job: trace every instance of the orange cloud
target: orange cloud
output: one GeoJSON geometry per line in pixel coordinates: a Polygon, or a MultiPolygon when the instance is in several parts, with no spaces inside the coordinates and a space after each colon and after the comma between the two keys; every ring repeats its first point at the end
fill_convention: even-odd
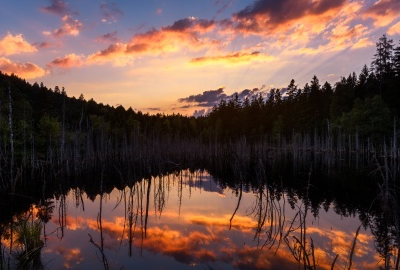
{"type": "Polygon", "coordinates": [[[2,57],[0,57],[0,70],[5,73],[10,74],[14,74],[20,77],[27,79],[31,79],[41,77],[45,75],[46,75],[46,70],[45,70],[38,66],[32,63],[28,62],[26,63],[14,62],[6,58],[2,57]]]}
{"type": "Polygon", "coordinates": [[[54,37],[59,37],[67,35],[76,36],[78,36],[83,27],[83,25],[80,21],[72,19],[70,15],[65,15],[62,19],[63,24],[61,28],[53,30],[54,31],[44,31],[43,34],[46,35],[50,35],[54,37]]]}
{"type": "Polygon", "coordinates": [[[127,55],[126,56],[127,45],[123,43],[116,43],[111,45],[107,48],[103,50],[90,55],[87,57],[86,62],[88,64],[104,64],[108,62],[111,62],[115,64],[113,65],[120,66],[126,65],[129,63],[133,60],[133,58],[127,55]]]}
{"type": "MultiPolygon", "coordinates": [[[[232,216],[224,216],[220,218],[215,218],[207,216],[194,216],[189,218],[189,221],[193,224],[206,226],[221,227],[227,229],[229,228],[229,221],[231,217],[232,216]]],[[[240,231],[250,233],[255,227],[256,229],[257,224],[254,220],[249,217],[245,217],[238,215],[236,215],[232,221],[232,228],[240,230],[240,231]]]]}
{"type": "Polygon", "coordinates": [[[81,250],[77,248],[67,249],[61,246],[57,246],[55,252],[59,255],[63,256],[65,260],[63,266],[68,269],[72,268],[84,260],[82,253],[81,255],[81,250]]]}
{"type": "Polygon", "coordinates": [[[13,36],[13,35],[9,33],[1,40],[0,41],[0,55],[4,55],[6,56],[16,54],[25,53],[36,52],[37,50],[34,46],[25,41],[22,35],[21,34],[13,36]]]}
{"type": "Polygon", "coordinates": [[[358,24],[351,28],[347,25],[339,25],[333,29],[328,38],[331,42],[330,43],[331,48],[334,50],[340,50],[345,48],[353,44],[358,43],[357,47],[358,46],[364,45],[360,42],[360,38],[366,34],[368,29],[367,28],[367,27],[361,24],[358,24]]]}
{"type": "Polygon", "coordinates": [[[388,29],[387,33],[390,35],[400,34],[400,21],[399,21],[388,29]]]}
{"type": "Polygon", "coordinates": [[[111,62],[118,66],[126,65],[132,62],[135,57],[145,55],[156,56],[161,54],[177,52],[183,50],[195,51],[200,49],[214,47],[219,45],[218,41],[210,39],[202,35],[211,32],[215,26],[215,21],[203,20],[192,17],[189,17],[175,22],[170,26],[159,29],[154,29],[145,33],[136,34],[128,43],[115,43],[103,50],[90,55],[88,58],[88,64],[103,64],[107,62],[111,62]]]}
{"type": "Polygon", "coordinates": [[[273,57],[262,54],[260,52],[256,51],[255,52],[249,53],[244,53],[240,52],[232,53],[225,55],[216,56],[200,57],[191,59],[190,62],[196,64],[204,64],[217,63],[236,64],[247,63],[256,60],[262,61],[263,60],[269,60],[273,59],[273,57]]]}
{"type": "Polygon", "coordinates": [[[370,42],[369,38],[362,38],[358,40],[352,47],[354,49],[363,48],[371,46],[372,46],[376,45],[371,41],[370,42]]]}
{"type": "MultiPolygon", "coordinates": [[[[147,237],[143,243],[143,248],[156,253],[161,253],[172,257],[181,262],[189,264],[195,262],[210,262],[216,260],[216,256],[215,251],[209,248],[211,244],[221,241],[218,237],[209,232],[207,233],[203,233],[196,231],[191,232],[186,236],[181,234],[181,232],[170,229],[166,227],[161,228],[155,227],[147,230],[147,237]]],[[[136,239],[135,243],[138,247],[140,244],[140,239],[136,239]]]]}
{"type": "Polygon", "coordinates": [[[54,60],[48,64],[49,69],[50,68],[54,68],[56,67],[60,68],[64,68],[79,67],[83,65],[84,63],[85,57],[82,55],[70,54],[63,57],[59,57],[54,60]]]}
{"type": "Polygon", "coordinates": [[[365,11],[364,16],[364,17],[368,18],[372,18],[374,21],[374,25],[378,27],[382,27],[388,25],[395,20],[395,19],[400,18],[400,1],[396,0],[379,0],[376,2],[365,11]]]}

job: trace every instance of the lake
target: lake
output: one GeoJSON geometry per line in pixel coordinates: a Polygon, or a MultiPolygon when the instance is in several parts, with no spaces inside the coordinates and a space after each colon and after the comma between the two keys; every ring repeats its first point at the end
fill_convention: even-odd
{"type": "MultiPolygon", "coordinates": [[[[261,182],[245,181],[251,176],[229,182],[211,174],[206,170],[180,170],[136,181],[117,187],[103,186],[103,180],[95,192],[88,183],[73,187],[53,186],[56,191],[32,203],[27,199],[24,211],[15,212],[12,227],[9,221],[2,220],[2,269],[15,267],[24,260],[23,254],[33,250],[30,260],[35,261],[27,266],[38,269],[136,269],[297,269],[305,267],[312,269],[377,269],[381,267],[395,267],[398,249],[392,239],[381,240],[381,234],[393,228],[373,205],[364,187],[335,192],[332,188],[324,189],[315,182],[331,183],[332,179],[321,181],[317,172],[305,168],[297,170],[297,177],[281,179],[272,175],[261,182]],[[35,235],[31,232],[36,224],[41,235],[35,235]]],[[[120,181],[120,176],[114,175],[115,182],[120,181]]],[[[341,185],[339,180],[335,180],[339,190],[341,185]]]]}

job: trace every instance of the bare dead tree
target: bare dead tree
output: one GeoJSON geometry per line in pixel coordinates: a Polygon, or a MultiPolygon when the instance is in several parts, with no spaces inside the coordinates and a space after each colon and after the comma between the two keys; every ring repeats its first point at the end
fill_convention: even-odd
{"type": "Polygon", "coordinates": [[[11,88],[9,85],[8,90],[9,108],[9,120],[10,138],[10,150],[11,154],[10,167],[10,178],[12,185],[13,187],[14,185],[14,178],[13,180],[14,174],[14,137],[12,121],[12,103],[11,92],[11,88]]]}

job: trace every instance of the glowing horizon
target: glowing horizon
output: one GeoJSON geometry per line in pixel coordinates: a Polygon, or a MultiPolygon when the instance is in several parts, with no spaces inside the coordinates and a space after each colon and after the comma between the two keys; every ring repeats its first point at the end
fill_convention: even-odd
{"type": "Polygon", "coordinates": [[[385,32],[396,46],[400,46],[400,3],[396,0],[347,0],[331,1],[327,0],[241,1],[234,0],[198,1],[188,3],[177,0],[148,2],[144,1],[121,1],[107,2],[95,1],[83,4],[75,0],[41,0],[23,4],[25,9],[21,9],[21,1],[5,2],[0,12],[1,19],[0,42],[0,71],[9,74],[13,73],[31,82],[43,82],[47,87],[64,86],[68,95],[78,97],[82,93],[85,98],[113,106],[121,105],[146,112],[180,113],[191,116],[195,110],[204,112],[218,100],[206,98],[226,97],[243,90],[266,91],[271,87],[286,87],[293,78],[301,87],[315,75],[323,82],[333,83],[352,72],[359,73],[364,64],[369,65],[375,52],[375,44],[385,32]]]}

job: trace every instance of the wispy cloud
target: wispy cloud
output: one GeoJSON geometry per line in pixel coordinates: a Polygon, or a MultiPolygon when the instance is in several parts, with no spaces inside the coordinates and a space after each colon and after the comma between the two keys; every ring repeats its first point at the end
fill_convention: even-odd
{"type": "Polygon", "coordinates": [[[43,49],[52,48],[60,46],[60,44],[58,43],[49,42],[45,41],[46,42],[39,42],[33,43],[33,47],[34,46],[38,49],[43,49]]]}
{"type": "Polygon", "coordinates": [[[23,38],[22,34],[17,35],[13,36],[12,34],[8,33],[4,38],[0,40],[0,55],[8,56],[11,55],[23,53],[30,53],[35,52],[37,51],[36,47],[32,45],[23,38]]]}
{"type": "Polygon", "coordinates": [[[271,56],[269,56],[256,51],[255,52],[249,53],[239,52],[227,54],[228,55],[210,56],[200,57],[191,59],[190,62],[196,64],[206,64],[219,63],[236,64],[247,63],[256,60],[262,61],[263,60],[271,60],[274,58],[271,56]]]}
{"type": "Polygon", "coordinates": [[[396,19],[400,18],[400,1],[396,0],[380,0],[376,2],[366,10],[364,16],[367,17],[372,18],[374,21],[374,25],[378,27],[386,26],[388,25],[396,19]]]}
{"type": "Polygon", "coordinates": [[[226,1],[222,0],[218,0],[214,2],[215,6],[219,7],[219,9],[217,11],[217,15],[218,15],[224,12],[228,7],[232,5],[233,1],[234,0],[228,0],[226,1]]]}
{"type": "Polygon", "coordinates": [[[399,21],[388,29],[387,33],[390,35],[400,34],[400,21],[399,21]]]}
{"type": "Polygon", "coordinates": [[[145,108],[146,110],[153,111],[161,111],[161,109],[159,108],[153,107],[149,107],[151,108],[145,108]]]}
{"type": "Polygon", "coordinates": [[[117,36],[118,31],[114,31],[110,33],[109,33],[99,36],[95,39],[97,42],[104,43],[116,43],[121,41],[117,36]]]}
{"type": "Polygon", "coordinates": [[[38,66],[30,62],[25,63],[15,62],[3,57],[0,57],[0,70],[5,73],[10,74],[14,74],[23,78],[28,79],[32,79],[44,76],[46,74],[46,70],[45,70],[38,66]]]}
{"type": "Polygon", "coordinates": [[[114,3],[102,3],[100,6],[101,11],[102,15],[102,22],[115,22],[124,16],[124,13],[118,7],[117,3],[113,2],[114,3]]]}

